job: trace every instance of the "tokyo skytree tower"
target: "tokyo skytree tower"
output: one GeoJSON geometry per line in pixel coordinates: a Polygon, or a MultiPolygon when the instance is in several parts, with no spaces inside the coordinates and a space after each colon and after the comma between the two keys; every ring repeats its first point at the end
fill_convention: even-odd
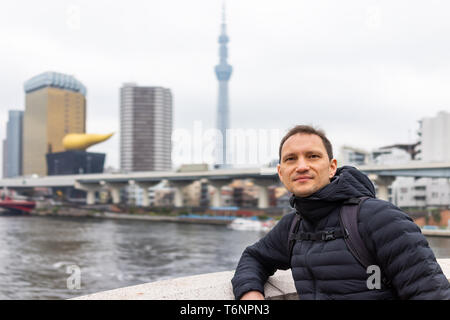
{"type": "Polygon", "coordinates": [[[222,136],[220,140],[218,138],[218,150],[216,150],[217,159],[216,160],[218,167],[226,168],[227,146],[226,132],[229,127],[229,109],[228,88],[228,84],[232,71],[232,66],[227,63],[228,50],[227,45],[229,39],[226,33],[225,8],[225,4],[223,4],[221,31],[218,41],[220,45],[219,54],[220,59],[219,64],[215,66],[215,71],[219,84],[218,96],[217,113],[217,128],[220,132],[222,136]]]}

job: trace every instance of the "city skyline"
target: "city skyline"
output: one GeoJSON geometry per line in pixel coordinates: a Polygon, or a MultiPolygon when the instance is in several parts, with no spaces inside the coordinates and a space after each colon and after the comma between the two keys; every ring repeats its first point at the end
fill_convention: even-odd
{"type": "MultiPolygon", "coordinates": [[[[231,39],[229,61],[236,67],[230,87],[230,122],[235,129],[276,129],[284,131],[298,123],[314,124],[325,130],[336,150],[343,144],[371,149],[395,143],[410,143],[416,140],[417,120],[435,116],[439,110],[450,110],[450,95],[447,88],[450,83],[450,66],[447,60],[448,45],[444,40],[450,29],[450,23],[445,15],[450,6],[446,3],[411,1],[353,1],[342,5],[329,0],[320,3],[251,1],[241,2],[227,1],[227,32],[231,39]]],[[[25,110],[23,83],[34,75],[49,71],[72,74],[87,86],[87,132],[96,133],[113,131],[117,133],[108,141],[95,147],[92,151],[107,153],[105,166],[119,167],[119,111],[120,101],[117,91],[124,82],[135,82],[145,86],[159,86],[170,88],[173,94],[174,129],[193,130],[195,121],[200,121],[204,128],[215,128],[217,85],[213,68],[217,63],[217,36],[220,32],[222,1],[195,0],[188,3],[171,0],[148,3],[132,2],[125,7],[115,3],[74,1],[49,5],[20,1],[5,4],[0,16],[0,37],[3,49],[0,54],[2,97],[0,104],[0,142],[4,139],[8,110],[25,110]]]]}

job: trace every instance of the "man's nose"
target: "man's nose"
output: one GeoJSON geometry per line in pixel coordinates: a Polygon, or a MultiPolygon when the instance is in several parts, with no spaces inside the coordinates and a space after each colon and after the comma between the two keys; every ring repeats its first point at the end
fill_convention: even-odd
{"type": "Polygon", "coordinates": [[[303,158],[299,158],[296,164],[296,171],[304,171],[309,170],[309,165],[305,159],[303,158]]]}

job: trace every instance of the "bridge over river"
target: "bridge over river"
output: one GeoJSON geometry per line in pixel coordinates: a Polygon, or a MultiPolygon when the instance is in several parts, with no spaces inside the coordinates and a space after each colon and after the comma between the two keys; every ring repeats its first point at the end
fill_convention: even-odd
{"type": "MultiPolygon", "coordinates": [[[[86,204],[95,204],[95,192],[104,189],[109,190],[114,204],[120,203],[120,189],[130,184],[136,185],[143,190],[143,207],[149,206],[148,189],[162,182],[169,186],[174,188],[175,192],[174,202],[176,207],[182,207],[183,201],[181,189],[195,181],[201,180],[210,184],[217,190],[230,183],[235,179],[252,179],[259,189],[258,194],[258,207],[263,209],[269,207],[269,199],[267,187],[279,183],[276,167],[262,168],[239,168],[208,170],[201,170],[185,172],[168,171],[164,172],[141,172],[119,173],[89,174],[48,176],[44,177],[21,177],[4,179],[0,180],[0,188],[5,188],[17,190],[36,187],[72,187],[86,191],[86,204]]],[[[359,166],[358,169],[367,174],[377,187],[377,198],[388,200],[388,188],[397,176],[424,177],[445,177],[450,178],[450,163],[412,161],[401,165],[373,165],[359,166]]],[[[212,207],[219,207],[221,202],[220,192],[215,192],[211,203],[212,207]]]]}

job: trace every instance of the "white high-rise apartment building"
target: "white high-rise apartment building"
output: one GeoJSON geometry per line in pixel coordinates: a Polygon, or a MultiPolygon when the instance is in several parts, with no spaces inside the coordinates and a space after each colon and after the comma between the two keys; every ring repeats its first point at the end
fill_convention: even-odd
{"type": "Polygon", "coordinates": [[[441,111],[434,117],[423,118],[420,122],[420,127],[419,131],[420,139],[419,137],[420,143],[418,147],[419,152],[417,159],[429,162],[438,161],[450,161],[450,113],[445,111],[441,111]]]}
{"type": "MultiPolygon", "coordinates": [[[[450,205],[450,182],[448,178],[419,178],[419,179],[404,177],[398,177],[392,186],[392,199],[395,204],[400,207],[428,207],[432,206],[441,207],[450,205]]],[[[450,113],[441,110],[435,117],[428,117],[420,120],[419,138],[420,144],[415,148],[419,151],[415,158],[425,162],[445,162],[450,161],[450,113]]]]}
{"type": "Polygon", "coordinates": [[[130,172],[137,171],[167,171],[172,169],[171,152],[172,148],[171,139],[173,118],[172,113],[172,95],[170,89],[159,87],[146,87],[138,86],[134,83],[125,83],[120,90],[120,166],[122,171],[130,172]]]}
{"type": "Polygon", "coordinates": [[[346,165],[353,166],[358,166],[363,165],[368,163],[369,157],[369,152],[366,151],[362,149],[353,147],[345,145],[340,147],[338,159],[338,166],[342,166],[346,165]]]}

